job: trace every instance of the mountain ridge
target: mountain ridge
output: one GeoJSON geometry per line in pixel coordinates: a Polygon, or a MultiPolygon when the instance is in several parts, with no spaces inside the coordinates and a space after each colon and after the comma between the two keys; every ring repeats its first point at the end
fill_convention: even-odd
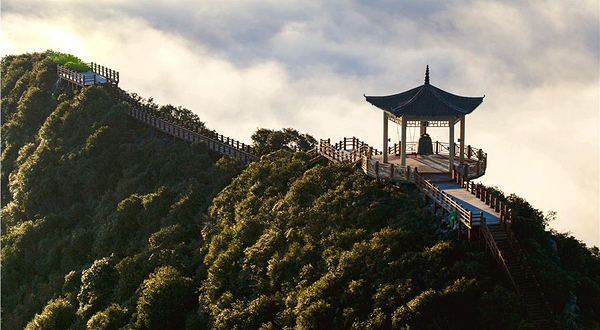
{"type": "MultiPolygon", "coordinates": [[[[312,165],[308,154],[278,151],[244,169],[238,161],[211,153],[203,144],[189,145],[138,124],[127,116],[127,106],[114,102],[100,87],[52,96],[56,64],[42,53],[2,58],[2,285],[3,325],[9,328],[120,328],[143,329],[174,328],[392,328],[531,328],[520,302],[485,254],[467,243],[455,242],[440,229],[440,219],[428,210],[414,187],[393,188],[366,178],[347,164],[312,165]]],[[[522,199],[496,192],[511,204],[519,218],[517,232],[532,260],[562,325],[598,327],[598,277],[600,273],[597,249],[587,249],[568,235],[546,232],[544,215],[522,199]],[[556,254],[541,244],[549,237],[557,243],[556,254]],[[577,312],[563,313],[568,307],[577,312]]]]}

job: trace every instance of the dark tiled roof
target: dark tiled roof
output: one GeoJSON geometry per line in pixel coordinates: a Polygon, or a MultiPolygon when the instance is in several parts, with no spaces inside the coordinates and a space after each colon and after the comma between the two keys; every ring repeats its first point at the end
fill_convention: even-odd
{"type": "Polygon", "coordinates": [[[429,84],[429,76],[427,71],[425,84],[407,91],[398,94],[386,96],[365,96],[366,100],[373,105],[383,110],[386,110],[398,116],[405,115],[412,116],[433,117],[456,116],[464,115],[470,113],[482,103],[484,97],[466,97],[460,96],[447,92],[429,84]]]}

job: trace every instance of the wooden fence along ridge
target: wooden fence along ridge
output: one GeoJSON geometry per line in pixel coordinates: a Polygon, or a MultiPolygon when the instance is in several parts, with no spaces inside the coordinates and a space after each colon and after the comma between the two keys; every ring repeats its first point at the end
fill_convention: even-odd
{"type": "Polygon", "coordinates": [[[180,139],[194,143],[205,143],[210,149],[222,154],[237,158],[246,163],[251,162],[259,158],[254,154],[251,146],[218,133],[207,129],[195,123],[190,123],[179,120],[172,116],[140,102],[118,87],[119,79],[119,73],[115,71],[94,63],[87,64],[92,70],[91,72],[81,73],[70,70],[63,66],[57,65],[57,71],[58,77],[80,88],[92,85],[99,85],[113,87],[109,90],[114,97],[119,101],[124,102],[130,105],[129,115],[135,119],[144,123],[158,130],[180,139]]]}
{"type": "MultiPolygon", "coordinates": [[[[481,184],[476,184],[469,180],[484,175],[487,165],[487,154],[480,149],[466,146],[466,159],[471,160],[463,166],[456,166],[450,178],[491,208],[499,215],[500,224],[487,224],[483,212],[475,213],[468,210],[447,193],[422,176],[416,168],[378,161],[372,158],[384,153],[351,136],[333,144],[330,139],[320,140],[318,145],[309,152],[314,156],[313,161],[324,159],[333,162],[349,162],[360,165],[365,174],[371,177],[396,183],[413,183],[429,199],[449,213],[454,212],[458,215],[459,238],[464,224],[471,240],[473,233],[478,233],[479,241],[490,251],[498,265],[525,303],[529,316],[538,329],[556,329],[556,323],[533,272],[511,228],[513,221],[513,212],[481,184]]],[[[110,91],[117,99],[130,105],[129,115],[135,119],[171,136],[193,143],[204,143],[212,150],[224,155],[228,155],[249,163],[259,158],[255,153],[253,147],[210,130],[199,124],[180,120],[169,114],[136,100],[118,87],[120,73],[94,63],[90,63],[91,72],[78,73],[59,65],[57,69],[57,77],[78,87],[97,85],[112,87],[110,91]]],[[[450,155],[448,143],[435,141],[434,153],[438,155],[450,155]]],[[[390,154],[400,155],[399,144],[395,144],[386,150],[390,154]]],[[[417,142],[407,142],[407,153],[416,152],[417,142]]],[[[459,146],[455,144],[455,155],[459,154],[459,146]]]]}
{"type": "Polygon", "coordinates": [[[190,123],[176,119],[168,114],[157,110],[134,99],[125,92],[119,89],[120,93],[116,96],[119,100],[127,103],[131,106],[129,115],[138,120],[158,130],[183,140],[194,143],[204,143],[213,151],[239,159],[246,163],[248,163],[258,159],[251,146],[218,133],[207,129],[195,123],[190,123]]]}

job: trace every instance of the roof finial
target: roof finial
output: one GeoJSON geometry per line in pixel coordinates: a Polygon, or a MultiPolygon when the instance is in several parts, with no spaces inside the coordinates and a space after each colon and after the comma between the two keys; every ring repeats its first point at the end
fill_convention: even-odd
{"type": "Polygon", "coordinates": [[[425,79],[425,85],[429,85],[430,84],[429,71],[429,67],[427,64],[426,68],[425,79]]]}

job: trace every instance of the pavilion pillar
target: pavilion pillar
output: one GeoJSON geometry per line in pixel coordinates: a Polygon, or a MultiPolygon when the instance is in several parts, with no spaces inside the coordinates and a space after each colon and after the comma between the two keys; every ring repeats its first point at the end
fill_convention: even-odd
{"type": "Polygon", "coordinates": [[[388,119],[387,114],[384,110],[383,115],[383,162],[386,163],[388,162],[388,119]]]}
{"type": "Polygon", "coordinates": [[[449,119],[449,171],[451,175],[454,168],[455,147],[454,138],[454,130],[455,118],[453,117],[449,119]]]}
{"type": "Polygon", "coordinates": [[[407,120],[406,116],[402,116],[401,123],[401,164],[402,166],[406,166],[406,152],[407,140],[406,142],[407,136],[406,132],[407,128],[407,120]]]}
{"type": "Polygon", "coordinates": [[[460,165],[464,165],[465,151],[465,115],[462,115],[460,121],[460,155],[459,157],[460,161],[460,165]]]}

